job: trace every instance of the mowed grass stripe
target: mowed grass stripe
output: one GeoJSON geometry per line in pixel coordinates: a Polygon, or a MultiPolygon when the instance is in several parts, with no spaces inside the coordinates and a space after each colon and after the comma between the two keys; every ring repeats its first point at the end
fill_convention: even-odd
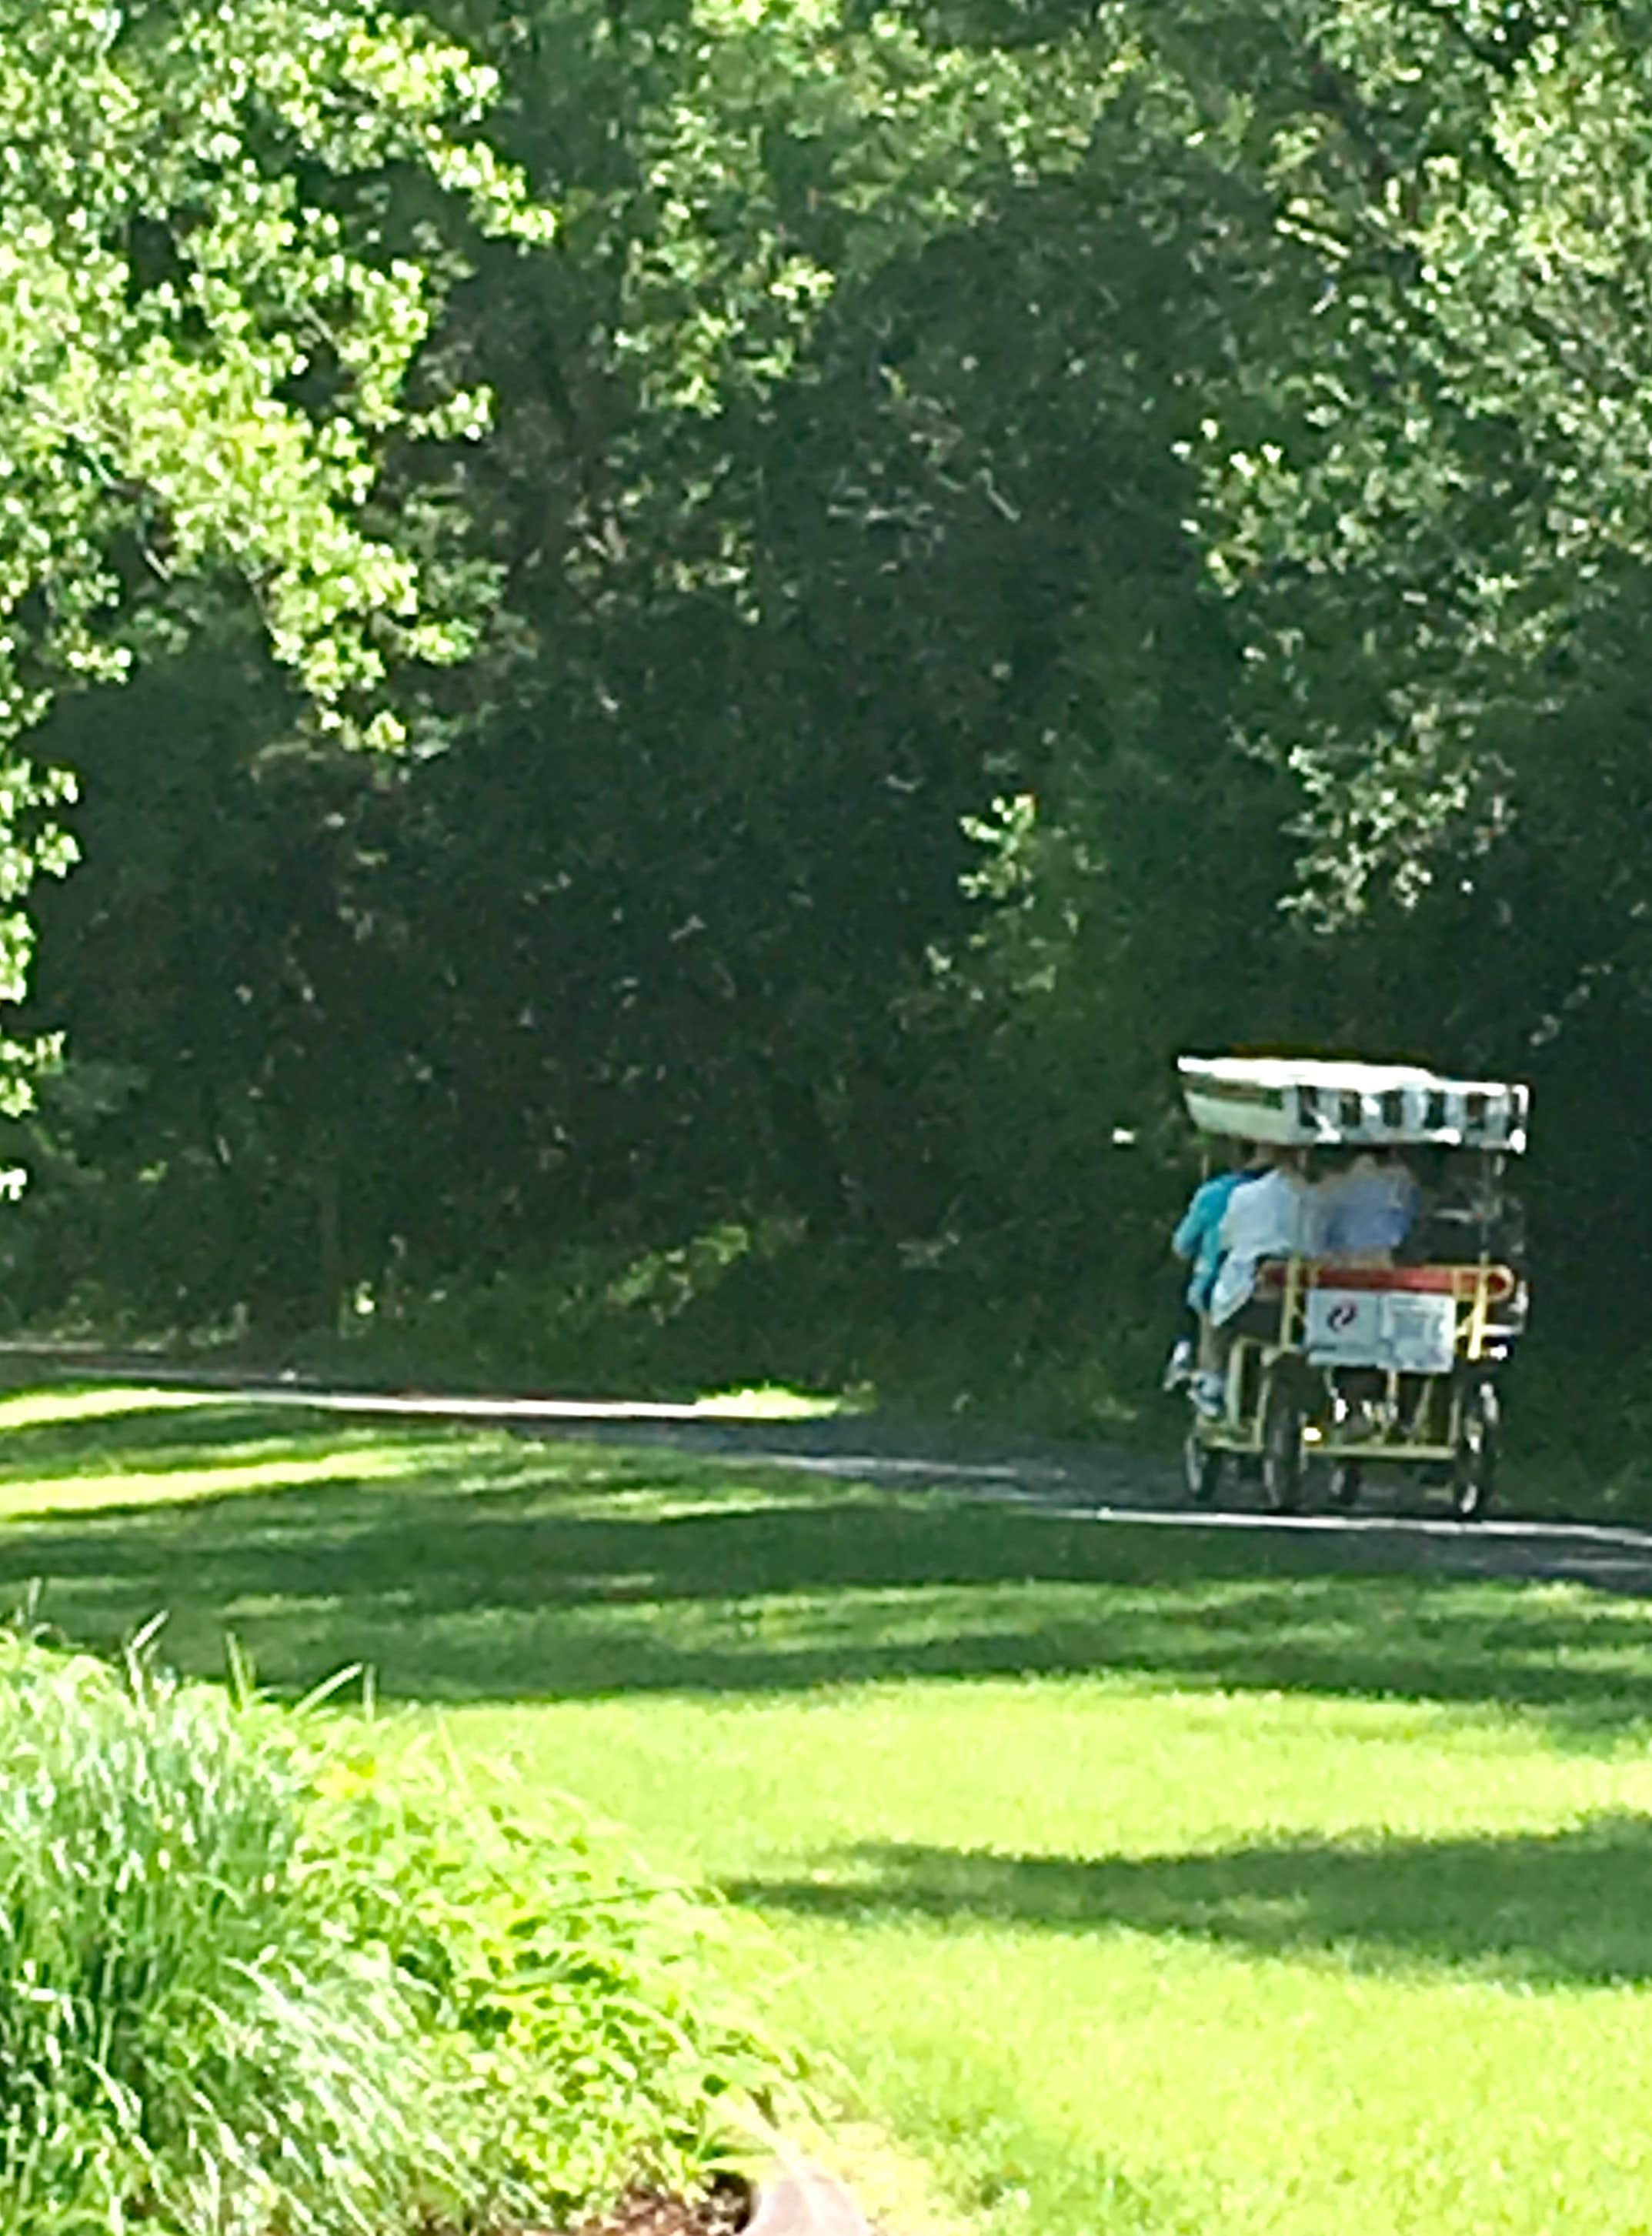
{"type": "Polygon", "coordinates": [[[747,1962],[787,1973],[801,2025],[867,2108],[923,2151],[992,2236],[1108,2232],[1630,2231],[1652,2227],[1652,1773],[1647,1748],[1652,1621],[1642,1604],[1563,1586],[1463,1582],[1417,1568],[1392,1542],[1110,1528],[636,1451],[471,1435],[363,1433],[220,1407],[160,1424],[153,1413],[19,1425],[0,1460],[0,1493],[107,1482],[106,1509],[10,1521],[0,1536],[0,1589],[45,1577],[45,1611],[77,1636],[108,1641],[164,1605],[174,1656],[209,1670],[234,1628],[271,1682],[294,1688],[360,1659],[421,1731],[438,1709],[464,1766],[527,1797],[569,1790],[618,1822],[655,1861],[714,1881],[752,1922],[747,1962]]]}

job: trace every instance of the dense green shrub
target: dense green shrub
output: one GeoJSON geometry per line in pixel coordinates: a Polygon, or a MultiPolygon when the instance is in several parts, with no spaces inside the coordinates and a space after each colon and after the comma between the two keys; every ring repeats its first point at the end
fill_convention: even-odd
{"type": "Polygon", "coordinates": [[[747,2106],[770,2113],[773,2091],[790,2083],[792,2061],[762,2035],[721,1979],[721,1918],[701,1893],[618,1868],[574,1825],[546,1834],[497,1802],[455,1808],[459,1773],[441,1758],[418,1764],[405,1749],[386,1767],[370,1751],[332,1746],[317,1781],[310,1852],[357,1944],[387,1950],[400,1980],[415,1984],[429,2028],[444,2047],[468,2156],[471,2208],[574,2213],[640,2176],[673,2191],[691,2191],[740,2153],[747,2106]]]}
{"type": "Polygon", "coordinates": [[[600,2203],[636,2177],[693,2187],[732,2147],[734,2108],[774,2077],[779,2063],[746,2028],[712,2016],[693,1902],[602,1867],[579,1840],[525,1832],[495,1809],[456,1812],[451,1791],[383,1771],[348,1720],[277,1713],[163,1677],[139,1654],[122,1673],[8,1638],[0,1651],[0,2227],[39,2236],[153,2228],[158,2236],[368,2236],[425,2221],[476,2228],[530,2214],[543,2221],[600,2203]]]}

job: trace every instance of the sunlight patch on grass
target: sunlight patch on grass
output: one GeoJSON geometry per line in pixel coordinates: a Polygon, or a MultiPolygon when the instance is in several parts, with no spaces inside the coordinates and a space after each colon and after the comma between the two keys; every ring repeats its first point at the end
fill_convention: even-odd
{"type": "Polygon", "coordinates": [[[807,1393],[784,1385],[771,1384],[734,1389],[706,1394],[694,1401],[693,1412],[714,1418],[721,1416],[778,1420],[819,1418],[836,1416],[853,1409],[843,1396],[807,1393]]]}
{"type": "Polygon", "coordinates": [[[179,1389],[123,1386],[34,1391],[0,1398],[0,1430],[109,1419],[134,1414],[169,1411],[183,1411],[224,1402],[221,1394],[179,1389]]]}
{"type": "Polygon", "coordinates": [[[149,1473],[132,1470],[52,1477],[39,1483],[0,1483],[0,1518],[201,1501],[275,1490],[312,1488],[330,1483],[392,1480],[415,1472],[418,1463],[412,1456],[373,1446],[313,1455],[290,1452],[257,1462],[231,1462],[214,1467],[177,1468],[149,1473]]]}
{"type": "Polygon", "coordinates": [[[1558,1753],[1521,1712],[1258,1693],[1131,1692],[1111,1679],[862,1686],[780,1700],[651,1699],[459,1711],[446,1721],[464,1759],[510,1765],[515,1786],[569,1786],[631,1826],[648,1853],[716,1880],[778,1935],[808,2032],[846,2067],[858,2100],[931,2154],[960,2205],[994,2236],[1341,2235],[1358,2226],[1453,2236],[1640,2231],[1652,2165],[1652,2057],[1642,1980],[1652,1976],[1652,1764],[1639,1738],[1598,1754],[1558,1753]]]}

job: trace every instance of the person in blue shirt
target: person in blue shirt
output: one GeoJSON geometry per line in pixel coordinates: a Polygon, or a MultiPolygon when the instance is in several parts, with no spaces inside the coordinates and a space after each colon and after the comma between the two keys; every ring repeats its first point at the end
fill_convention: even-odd
{"type": "Polygon", "coordinates": [[[1379,1156],[1369,1151],[1359,1152],[1346,1172],[1324,1184],[1323,1254],[1345,1263],[1387,1264],[1407,1240],[1419,1209],[1420,1193],[1416,1180],[1398,1150],[1389,1148],[1379,1156]]]}
{"type": "MultiPolygon", "coordinates": [[[[1198,1327],[1199,1365],[1208,1372],[1212,1363],[1205,1358],[1208,1308],[1222,1254],[1221,1229],[1230,1200],[1239,1186],[1260,1177],[1272,1167],[1267,1150],[1247,1142],[1234,1145],[1235,1164],[1228,1170],[1208,1179],[1196,1188],[1171,1238],[1172,1253],[1190,1265],[1184,1300],[1198,1327]]],[[[1167,1390],[1188,1380],[1195,1366],[1195,1337],[1186,1333],[1175,1345],[1164,1378],[1167,1390]]]]}
{"type": "Polygon", "coordinates": [[[1232,1194],[1246,1181],[1260,1177],[1270,1167],[1266,1153],[1247,1144],[1240,1144],[1236,1152],[1239,1161],[1232,1169],[1208,1179],[1196,1188],[1171,1239],[1172,1252],[1191,1266],[1185,1301],[1195,1313],[1207,1312],[1221,1255],[1221,1229],[1232,1194]]]}

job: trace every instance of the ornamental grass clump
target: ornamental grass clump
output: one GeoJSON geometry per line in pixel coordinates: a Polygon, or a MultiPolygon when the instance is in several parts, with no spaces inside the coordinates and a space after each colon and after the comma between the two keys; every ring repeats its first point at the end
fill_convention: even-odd
{"type": "Polygon", "coordinates": [[[347,1719],[276,1712],[165,1677],[140,1653],[121,1670],[0,1639],[0,2230],[33,2236],[385,2236],[418,2226],[472,2229],[580,2214],[638,2180],[700,2186],[730,2146],[729,2106],[773,2077],[779,2064],[747,2029],[712,2017],[692,1919],[675,1897],[605,1873],[574,1842],[518,1832],[494,1812],[455,1814],[451,1797],[386,1778],[347,1719]]]}
{"type": "Polygon", "coordinates": [[[118,2230],[139,2219],[166,2231],[255,2236],[279,2226],[301,2236],[389,2226],[411,2193],[445,2187],[422,2107],[433,2073],[411,1999],[386,1951],[360,1943],[330,1915],[303,1858],[304,1772],[297,1753],[273,1725],[237,1713],[208,1688],[177,1687],[134,1656],[123,1680],[96,1664],[10,1643],[0,1668],[0,2203],[17,2231],[118,2230]]]}

